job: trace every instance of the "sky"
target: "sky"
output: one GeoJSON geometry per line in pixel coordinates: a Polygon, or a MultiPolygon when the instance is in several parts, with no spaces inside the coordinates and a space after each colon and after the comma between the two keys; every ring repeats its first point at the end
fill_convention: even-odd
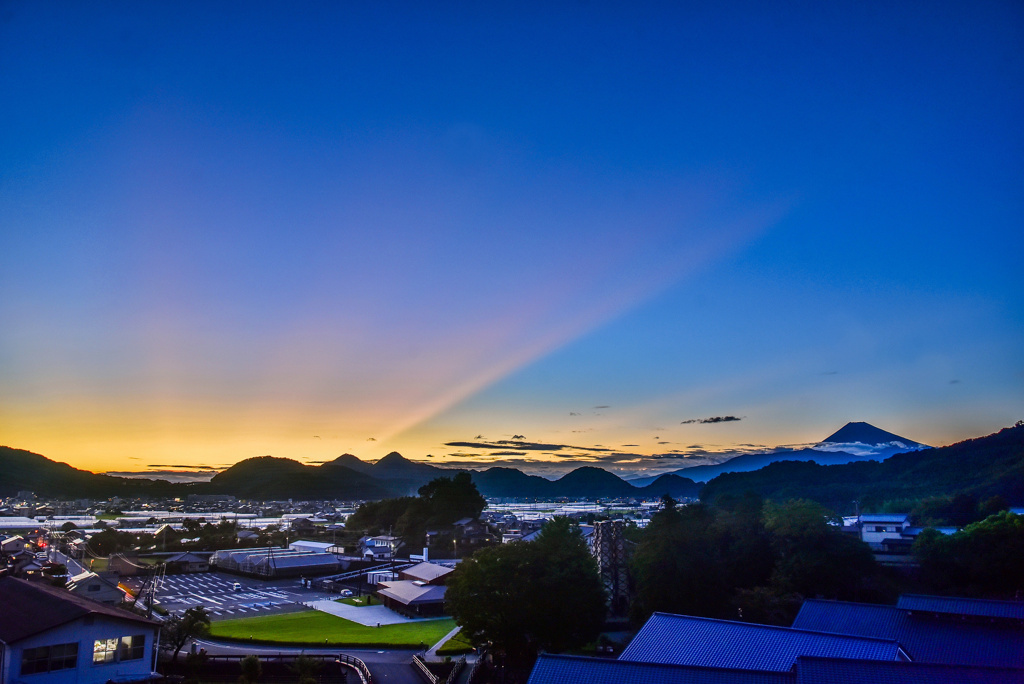
{"type": "Polygon", "coordinates": [[[1017,2],[518,3],[0,3],[0,442],[93,471],[215,470],[266,453],[316,464],[347,452],[371,461],[392,451],[440,465],[510,465],[548,474],[589,463],[637,475],[697,465],[749,450],[818,442],[849,421],[865,421],[910,439],[936,446],[990,433],[1024,418],[1024,8],[1017,2]]]}

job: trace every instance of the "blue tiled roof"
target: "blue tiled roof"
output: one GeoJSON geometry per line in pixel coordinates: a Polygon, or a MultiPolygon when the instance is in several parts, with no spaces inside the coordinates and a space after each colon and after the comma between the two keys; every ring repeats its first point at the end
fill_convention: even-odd
{"type": "Polygon", "coordinates": [[[796,676],[791,673],[745,671],[728,669],[630,662],[596,658],[543,654],[538,658],[527,684],[796,684],[796,676]]]}
{"type": "Polygon", "coordinates": [[[905,662],[868,661],[824,658],[802,657],[798,658],[796,684],[1016,684],[1024,684],[1024,670],[1004,668],[990,668],[905,662]]]}
{"type": "Polygon", "coordinates": [[[806,600],[793,624],[794,628],[891,639],[900,643],[913,661],[920,662],[982,666],[1024,668],[1024,629],[1014,626],[1003,626],[967,621],[953,621],[914,615],[900,607],[818,600],[806,600]]]}
{"type": "Polygon", "coordinates": [[[826,633],[686,616],[654,613],[620,657],[625,661],[783,672],[789,671],[801,655],[864,659],[896,660],[902,654],[898,643],[892,640],[826,633]]]}
{"type": "Polygon", "coordinates": [[[904,594],[900,596],[896,607],[907,610],[983,617],[1006,618],[1020,620],[1024,620],[1024,602],[1012,601],[999,601],[979,599],[904,594]]]}
{"type": "Polygon", "coordinates": [[[864,514],[860,516],[861,522],[875,522],[879,523],[884,522],[904,522],[909,518],[908,514],[864,514]]]}

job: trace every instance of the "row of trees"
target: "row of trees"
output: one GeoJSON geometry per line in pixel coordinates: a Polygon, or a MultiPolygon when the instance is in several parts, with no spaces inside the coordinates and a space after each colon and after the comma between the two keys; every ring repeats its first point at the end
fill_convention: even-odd
{"type": "Polygon", "coordinates": [[[804,596],[852,600],[883,600],[891,598],[892,587],[865,544],[841,532],[831,513],[818,504],[804,500],[764,503],[754,495],[723,500],[716,507],[700,504],[679,507],[669,497],[641,535],[630,565],[637,592],[631,609],[634,621],[643,621],[654,611],[782,624],[790,623],[804,596]]]}
{"type": "Polygon", "coordinates": [[[410,545],[420,545],[427,530],[448,527],[461,518],[477,518],[486,505],[486,501],[480,494],[468,473],[462,472],[451,478],[445,477],[437,478],[420,488],[417,497],[401,497],[362,504],[346,521],[346,528],[376,534],[389,532],[403,538],[410,545]]]}

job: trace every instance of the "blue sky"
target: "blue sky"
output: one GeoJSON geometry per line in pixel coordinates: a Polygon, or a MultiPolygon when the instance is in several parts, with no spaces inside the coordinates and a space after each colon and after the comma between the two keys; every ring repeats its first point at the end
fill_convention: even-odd
{"type": "Polygon", "coordinates": [[[440,462],[509,463],[534,468],[603,461],[586,450],[505,455],[448,446],[482,437],[612,449],[610,465],[628,471],[697,462],[709,453],[818,441],[849,420],[864,420],[923,443],[943,444],[992,431],[1024,417],[1024,224],[1024,9],[1017,3],[838,3],[606,4],[602,3],[413,4],[5,4],[0,11],[0,338],[0,442],[95,470],[226,464],[264,453],[312,461],[348,452],[373,460],[392,450],[440,462]],[[681,422],[728,414],[742,420],[711,424],[681,422]]]}

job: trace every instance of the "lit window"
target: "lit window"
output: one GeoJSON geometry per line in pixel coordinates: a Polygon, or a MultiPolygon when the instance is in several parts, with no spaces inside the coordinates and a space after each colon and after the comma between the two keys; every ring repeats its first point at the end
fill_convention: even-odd
{"type": "Polygon", "coordinates": [[[119,643],[119,639],[115,638],[98,640],[94,641],[93,664],[99,664],[115,662],[119,643]]]}
{"type": "Polygon", "coordinates": [[[117,638],[94,641],[93,664],[101,664],[140,659],[145,656],[145,635],[136,635],[117,638]]]}
{"type": "Polygon", "coordinates": [[[25,649],[22,654],[21,675],[49,672],[59,670],[76,668],[77,663],[78,643],[70,643],[50,646],[25,649]]]}

